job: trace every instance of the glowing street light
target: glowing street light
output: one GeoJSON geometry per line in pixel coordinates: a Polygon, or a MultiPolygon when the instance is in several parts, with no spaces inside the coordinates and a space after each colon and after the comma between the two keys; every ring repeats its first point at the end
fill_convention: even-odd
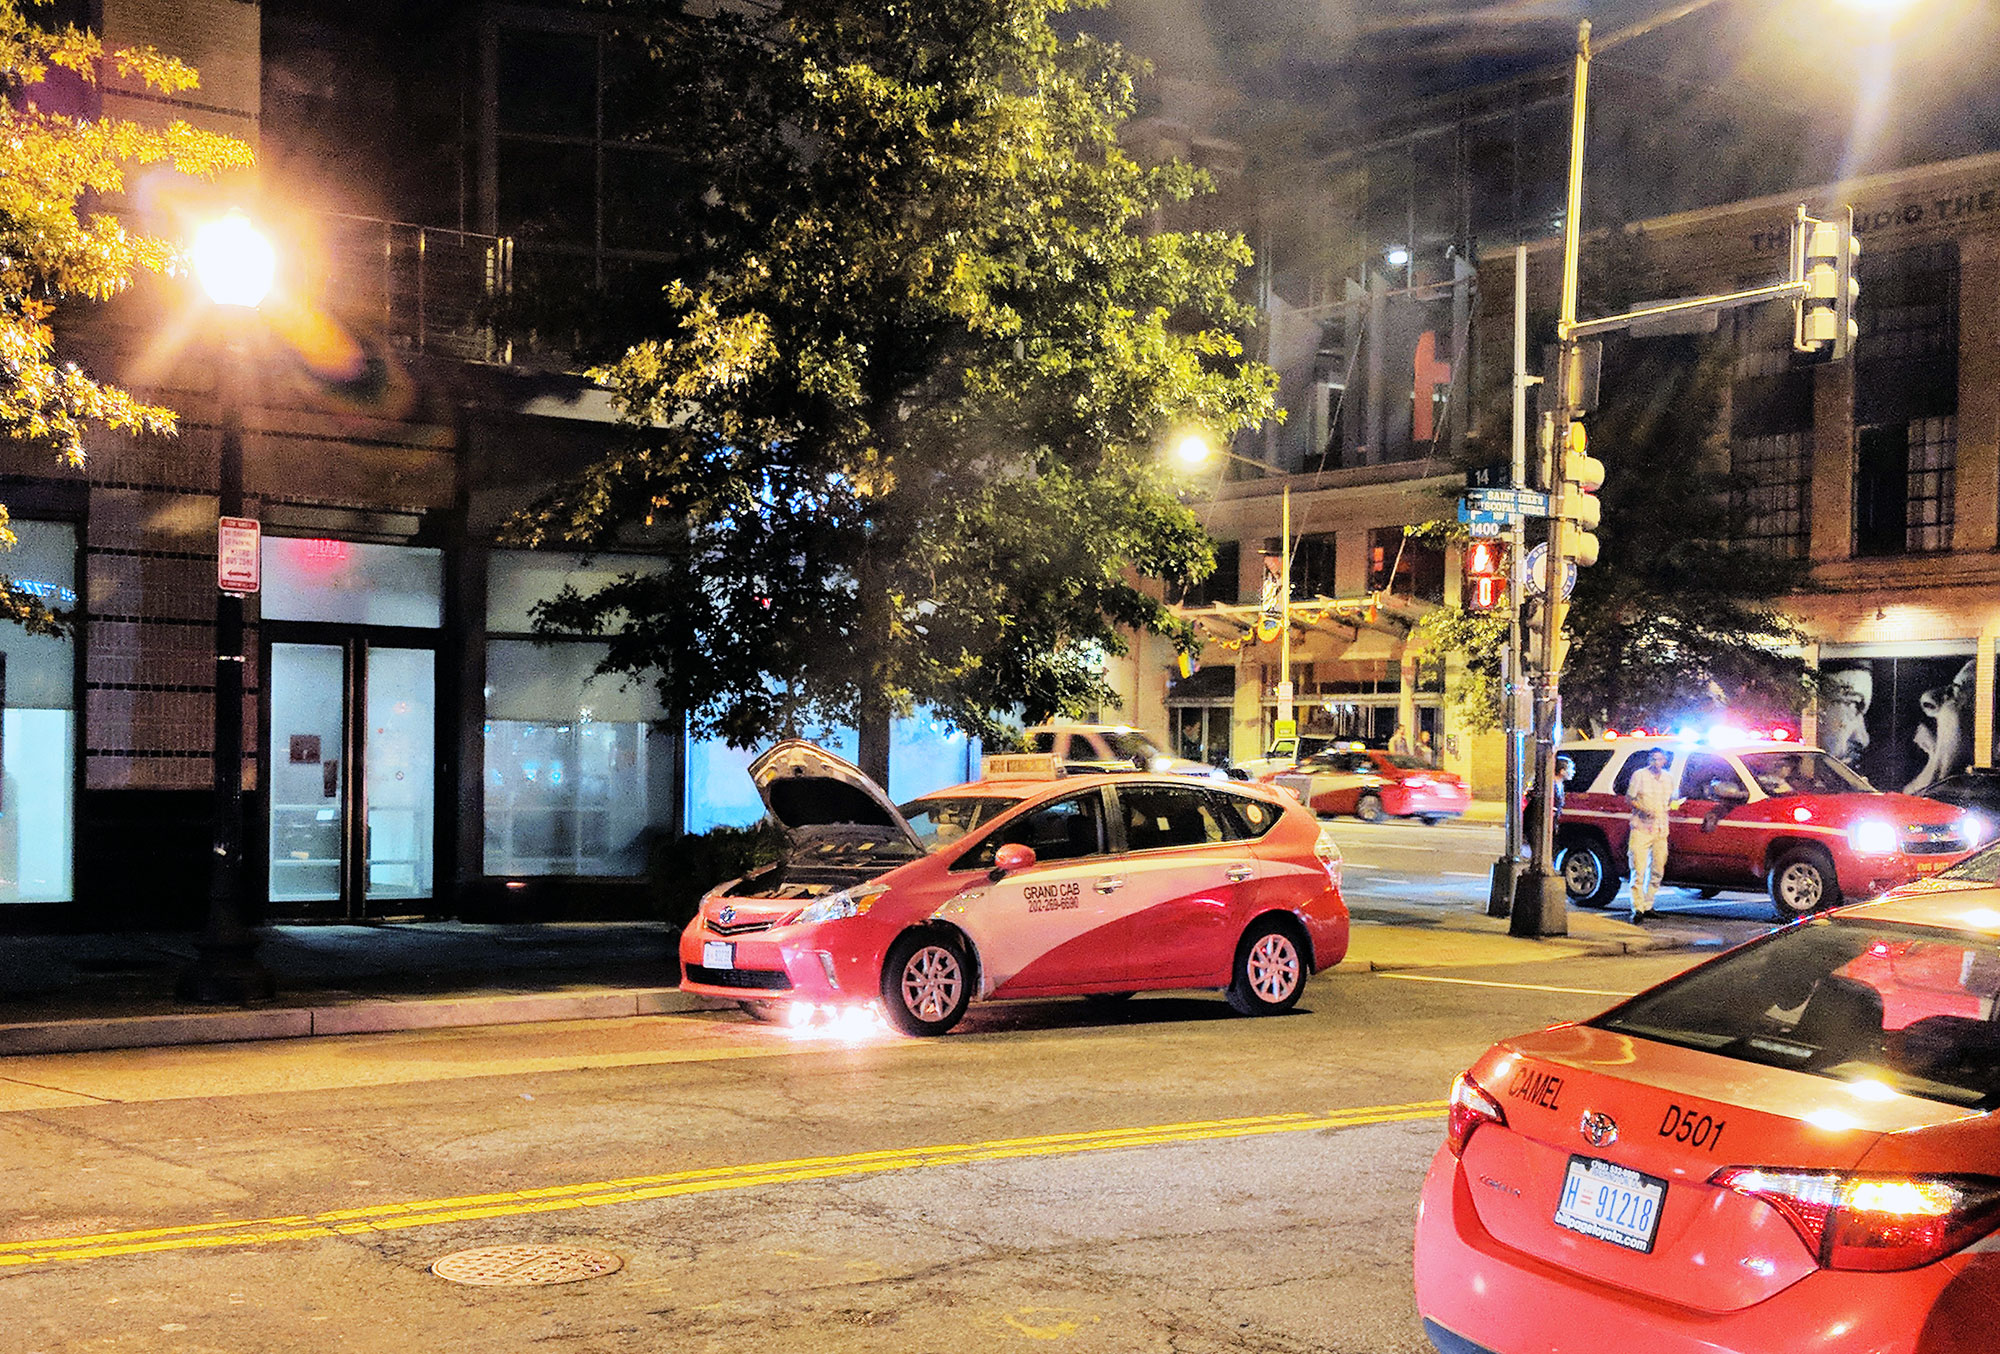
{"type": "Polygon", "coordinates": [[[233,212],[198,229],[190,248],[190,256],[197,279],[210,299],[220,305],[255,309],[271,291],[276,271],[276,255],[273,246],[240,212],[233,212]]]}
{"type": "Polygon", "coordinates": [[[244,918],[244,810],[242,789],[244,648],[243,594],[231,589],[245,585],[220,569],[224,532],[256,531],[256,523],[244,521],[242,410],[249,358],[242,323],[270,292],[277,266],[273,245],[238,211],[197,230],[189,251],[196,277],[211,301],[231,311],[223,323],[216,383],[219,410],[218,507],[218,590],[216,594],[212,846],[208,919],[193,963],[180,975],[176,990],[185,1001],[244,1004],[274,995],[274,976],[256,957],[260,939],[244,918]]]}

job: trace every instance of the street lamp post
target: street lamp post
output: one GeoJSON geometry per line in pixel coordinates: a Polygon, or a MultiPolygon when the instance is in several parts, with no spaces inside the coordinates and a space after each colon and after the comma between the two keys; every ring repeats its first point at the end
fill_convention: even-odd
{"type": "MultiPolygon", "coordinates": [[[[259,939],[244,917],[243,704],[243,593],[222,587],[220,577],[215,608],[215,658],[212,847],[207,921],[194,961],[180,976],[177,989],[181,999],[204,1003],[246,1003],[275,995],[274,975],[257,959],[259,939]]],[[[222,315],[222,354],[215,373],[219,411],[218,544],[225,525],[243,515],[242,405],[246,392],[247,344],[244,329],[249,314],[268,294],[275,268],[271,246],[240,215],[232,214],[201,232],[192,251],[197,278],[222,315]]]]}

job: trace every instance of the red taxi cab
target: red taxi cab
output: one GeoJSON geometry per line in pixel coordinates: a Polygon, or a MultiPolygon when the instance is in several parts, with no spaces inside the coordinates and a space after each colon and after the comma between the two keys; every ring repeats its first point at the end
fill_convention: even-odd
{"type": "Polygon", "coordinates": [[[684,992],[743,1001],[758,1015],[782,1003],[793,1017],[874,1007],[896,1028],[911,1035],[941,1035],[958,1023],[972,1000],[1079,995],[1118,999],[1144,990],[1219,989],[1242,1014],[1275,1014],[1294,1006],[1308,977],[1345,957],[1349,921],[1338,890],[1339,855],[1304,808],[1268,787],[1135,773],[1062,775],[1048,757],[989,758],[989,777],[896,807],[859,769],[811,744],[791,739],[764,752],[749,769],[771,814],[789,833],[786,859],[710,891],[680,940],[684,992]]]}
{"type": "Polygon", "coordinates": [[[1429,825],[1463,815],[1470,803],[1470,791],[1457,775],[1435,769],[1416,757],[1373,749],[1330,749],[1313,755],[1287,769],[1262,778],[1289,791],[1319,815],[1351,815],[1370,823],[1389,817],[1415,817],[1429,825]]]}
{"type": "Polygon", "coordinates": [[[1415,1293],[1427,1335],[1443,1354],[1772,1354],[1980,1354],[2000,1346],[2000,1114],[2000,890],[1974,883],[1962,888],[1926,889],[1805,919],[1690,970],[1592,1019],[1501,1041],[1454,1083],[1446,1137],[1423,1185],[1415,1238],[1415,1293]]]}
{"type": "Polygon", "coordinates": [[[1823,750],[1778,738],[1713,741],[1632,736],[1564,744],[1578,771],[1568,788],[1557,839],[1557,857],[1570,901],[1585,906],[1606,907],[1629,872],[1627,783],[1654,746],[1668,750],[1680,801],[1670,814],[1666,883],[1704,890],[1763,889],[1781,918],[1789,919],[1849,900],[1864,899],[1955,863],[1979,844],[1980,826],[1965,810],[1919,797],[1880,792],[1823,750]]]}

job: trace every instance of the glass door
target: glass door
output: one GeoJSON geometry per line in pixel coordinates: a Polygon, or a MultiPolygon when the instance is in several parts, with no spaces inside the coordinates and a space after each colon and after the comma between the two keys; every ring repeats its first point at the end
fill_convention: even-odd
{"type": "Polygon", "coordinates": [[[367,716],[362,741],[365,877],[365,900],[428,899],[433,893],[435,777],[435,652],[431,649],[366,647],[364,686],[367,716]]]}
{"type": "Polygon", "coordinates": [[[269,769],[269,898],[280,913],[288,905],[343,901],[346,870],[346,645],[337,644],[272,643],[266,673],[270,729],[265,764],[269,769]]]}
{"type": "Polygon", "coordinates": [[[269,894],[273,915],[334,915],[353,920],[380,914],[394,901],[430,899],[434,891],[436,812],[436,656],[433,648],[379,645],[358,634],[327,642],[272,641],[266,671],[269,730],[265,752],[269,775],[269,894]]]}

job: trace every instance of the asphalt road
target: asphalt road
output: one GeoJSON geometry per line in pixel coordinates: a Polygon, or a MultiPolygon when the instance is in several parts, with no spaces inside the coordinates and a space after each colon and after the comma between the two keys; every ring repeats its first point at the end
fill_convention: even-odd
{"type": "MultiPolygon", "coordinates": [[[[1447,912],[1484,912],[1493,868],[1502,851],[1502,829],[1497,825],[1461,821],[1432,827],[1399,819],[1371,825],[1351,818],[1324,819],[1344,857],[1343,894],[1357,918],[1401,923],[1447,912]]],[[[1699,949],[1745,941],[1777,924],[1770,905],[1762,893],[1731,893],[1705,900],[1689,889],[1664,888],[1658,901],[1658,920],[1649,924],[1699,949]]],[[[1631,901],[1627,890],[1608,911],[1611,916],[1625,917],[1631,901]]]]}
{"type": "Polygon", "coordinates": [[[1301,1351],[1408,1354],[1426,1350],[1410,1303],[1409,1252],[1414,1194],[1438,1142],[1448,1081],[1497,1035],[1589,1013],[1689,962],[1658,954],[1443,973],[1322,975],[1290,1017],[1234,1019],[1217,996],[1141,997],[1106,1014],[1076,1001],[984,1008],[944,1040],[803,1037],[729,1013],[0,1061],[0,1150],[8,1184],[0,1225],[0,1351],[19,1351],[641,1351],[1301,1351]],[[466,1287],[432,1275],[431,1262],[463,1248],[512,1244],[582,1246],[617,1255],[618,1272],[558,1286],[466,1287]]]}

